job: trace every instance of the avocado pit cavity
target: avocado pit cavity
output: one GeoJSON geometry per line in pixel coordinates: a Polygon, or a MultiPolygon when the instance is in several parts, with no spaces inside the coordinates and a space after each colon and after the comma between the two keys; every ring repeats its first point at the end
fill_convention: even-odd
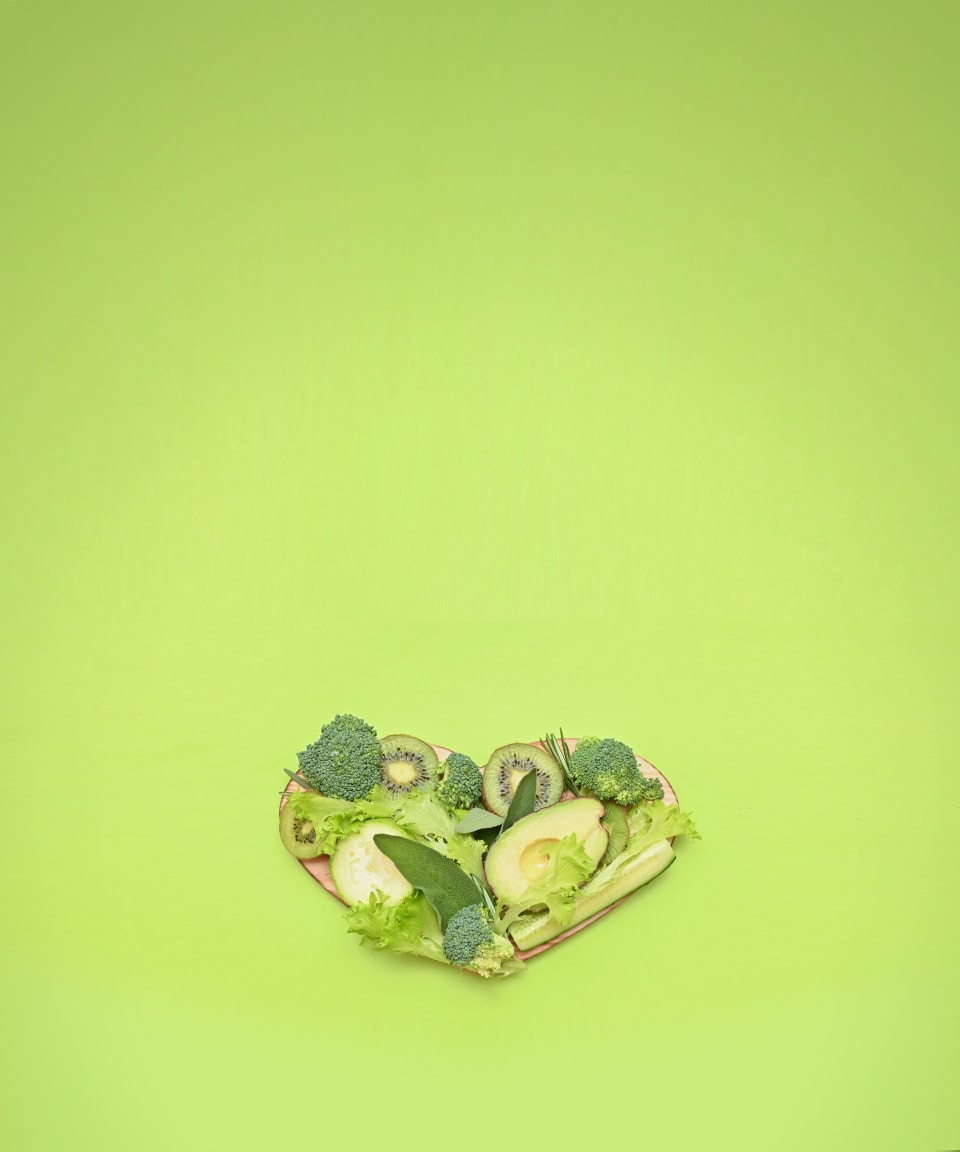
{"type": "Polygon", "coordinates": [[[548,867],[551,859],[551,847],[560,841],[555,838],[544,838],[532,842],[523,849],[519,857],[519,867],[521,872],[527,880],[534,884],[538,882],[541,875],[548,867]]]}

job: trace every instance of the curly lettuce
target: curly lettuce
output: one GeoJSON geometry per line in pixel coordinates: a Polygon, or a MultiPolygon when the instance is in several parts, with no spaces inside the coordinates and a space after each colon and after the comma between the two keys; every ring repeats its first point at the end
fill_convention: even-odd
{"type": "Polygon", "coordinates": [[[345,916],[349,932],[360,936],[360,943],[378,950],[390,950],[401,953],[421,956],[449,965],[443,949],[443,935],[437,914],[421,891],[415,891],[398,904],[387,906],[383,892],[374,892],[368,901],[348,909],[345,916]]]}

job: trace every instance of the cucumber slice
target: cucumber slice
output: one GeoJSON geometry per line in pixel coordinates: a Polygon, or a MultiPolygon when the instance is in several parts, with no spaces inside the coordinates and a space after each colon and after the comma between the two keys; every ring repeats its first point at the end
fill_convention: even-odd
{"type": "Polygon", "coordinates": [[[379,833],[408,838],[407,833],[397,825],[388,821],[372,821],[364,825],[355,833],[343,839],[337,846],[330,860],[330,874],[343,901],[352,907],[367,902],[376,889],[384,893],[387,905],[398,904],[413,891],[413,886],[406,880],[392,860],[379,850],[373,839],[379,833]]]}
{"type": "Polygon", "coordinates": [[[535,948],[570,930],[652,880],[673,863],[675,854],[669,840],[656,841],[626,864],[616,877],[599,887],[591,889],[589,880],[578,896],[572,920],[566,924],[560,924],[545,911],[518,919],[508,931],[519,950],[525,951],[535,948]]]}

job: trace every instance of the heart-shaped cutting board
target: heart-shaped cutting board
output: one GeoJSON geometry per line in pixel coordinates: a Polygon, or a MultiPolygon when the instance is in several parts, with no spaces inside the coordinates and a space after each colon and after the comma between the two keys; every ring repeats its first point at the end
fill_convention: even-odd
{"type": "MultiPolygon", "coordinates": [[[[544,952],[585,928],[630,898],[632,893],[546,943],[528,951],[518,951],[516,955],[525,960],[544,952]]],[[[329,857],[322,856],[297,862],[329,893],[339,901],[341,900],[330,874],[329,857]]],[[[665,804],[676,805],[678,801],[675,791],[664,775],[645,759],[637,755],[638,764],[645,775],[658,778],[662,782],[665,804]]],[[[451,750],[439,745],[431,744],[441,763],[450,755],[451,750]]],[[[301,789],[291,780],[281,799],[281,810],[291,793],[301,789]]],[[[566,738],[565,742],[570,752],[577,745],[577,738],[566,738]]],[[[543,748],[542,741],[529,741],[536,746],[543,748]]],[[[572,794],[565,793],[564,799],[572,798],[572,794]]]]}

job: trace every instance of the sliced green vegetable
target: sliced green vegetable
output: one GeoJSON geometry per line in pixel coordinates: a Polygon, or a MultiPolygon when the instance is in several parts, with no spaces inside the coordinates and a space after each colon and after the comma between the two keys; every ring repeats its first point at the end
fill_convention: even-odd
{"type": "Polygon", "coordinates": [[[591,880],[575,895],[569,908],[560,917],[550,910],[530,916],[524,916],[510,927],[510,934],[519,949],[528,950],[545,943],[603,910],[656,878],[674,862],[675,855],[668,840],[661,840],[649,845],[640,853],[632,858],[620,869],[615,878],[599,885],[591,880]]]}

